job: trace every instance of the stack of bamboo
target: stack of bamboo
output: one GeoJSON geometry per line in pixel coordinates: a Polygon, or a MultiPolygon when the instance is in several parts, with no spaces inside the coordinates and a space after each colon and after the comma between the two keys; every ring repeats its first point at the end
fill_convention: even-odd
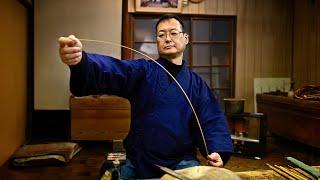
{"type": "Polygon", "coordinates": [[[282,176],[286,178],[286,179],[293,180],[312,180],[317,180],[317,178],[316,178],[304,171],[299,168],[294,168],[290,166],[287,167],[275,165],[273,166],[267,163],[268,166],[277,173],[282,176]]]}
{"type": "Polygon", "coordinates": [[[297,180],[295,179],[302,180],[310,180],[308,179],[315,180],[320,179],[320,170],[317,169],[311,166],[307,165],[300,161],[294,158],[290,157],[286,157],[287,161],[288,160],[297,166],[299,168],[294,168],[288,165],[288,167],[286,167],[275,165],[273,166],[267,163],[267,167],[268,166],[277,173],[286,178],[292,180],[297,180]]]}

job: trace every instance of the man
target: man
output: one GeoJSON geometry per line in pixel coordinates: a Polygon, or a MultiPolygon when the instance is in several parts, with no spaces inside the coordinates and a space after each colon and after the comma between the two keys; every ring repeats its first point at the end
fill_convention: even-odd
{"type": "Polygon", "coordinates": [[[126,98],[130,101],[132,110],[130,131],[124,142],[128,160],[121,167],[121,176],[125,179],[161,177],[162,173],[154,164],[160,165],[175,169],[179,169],[199,165],[196,156],[196,148],[198,147],[203,156],[207,158],[208,165],[220,167],[227,161],[233,151],[230,135],[223,113],[220,108],[217,100],[205,82],[196,74],[188,69],[183,58],[183,53],[189,41],[189,37],[184,31],[184,26],[180,18],[174,15],[163,15],[156,24],[157,40],[157,46],[160,57],[157,61],[172,73],[187,93],[198,115],[208,148],[209,154],[207,154],[198,126],[188,102],[179,88],[169,75],[154,62],[141,59],[135,60],[121,61],[111,57],[83,52],[81,42],[73,36],[59,38],[60,48],[60,56],[63,62],[71,68],[70,88],[72,93],[77,96],[96,94],[113,94],[126,98]]]}

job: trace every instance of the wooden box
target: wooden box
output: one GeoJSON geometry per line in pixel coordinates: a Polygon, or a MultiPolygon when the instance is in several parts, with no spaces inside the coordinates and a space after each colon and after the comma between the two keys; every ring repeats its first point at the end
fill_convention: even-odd
{"type": "Polygon", "coordinates": [[[115,96],[101,95],[103,96],[93,96],[77,97],[71,96],[70,99],[71,121],[71,140],[107,140],[124,139],[129,131],[131,114],[130,105],[129,100],[115,96]]]}

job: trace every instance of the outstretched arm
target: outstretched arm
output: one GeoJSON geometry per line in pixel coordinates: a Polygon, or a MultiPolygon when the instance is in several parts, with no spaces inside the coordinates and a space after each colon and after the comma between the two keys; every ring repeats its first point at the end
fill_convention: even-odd
{"type": "Polygon", "coordinates": [[[69,66],[71,71],[70,82],[70,91],[76,96],[80,96],[100,94],[112,94],[127,98],[131,96],[138,84],[145,77],[146,67],[147,65],[146,60],[130,60],[122,61],[113,57],[96,54],[85,53],[82,49],[82,44],[77,38],[71,35],[72,36],[59,38],[60,49],[59,51],[62,62],[69,66]]]}

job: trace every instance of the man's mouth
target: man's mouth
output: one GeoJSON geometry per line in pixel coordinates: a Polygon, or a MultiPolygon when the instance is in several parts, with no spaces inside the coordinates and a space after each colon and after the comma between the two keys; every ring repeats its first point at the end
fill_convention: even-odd
{"type": "Polygon", "coordinates": [[[175,46],[167,45],[169,46],[164,46],[164,49],[170,49],[175,46]]]}

